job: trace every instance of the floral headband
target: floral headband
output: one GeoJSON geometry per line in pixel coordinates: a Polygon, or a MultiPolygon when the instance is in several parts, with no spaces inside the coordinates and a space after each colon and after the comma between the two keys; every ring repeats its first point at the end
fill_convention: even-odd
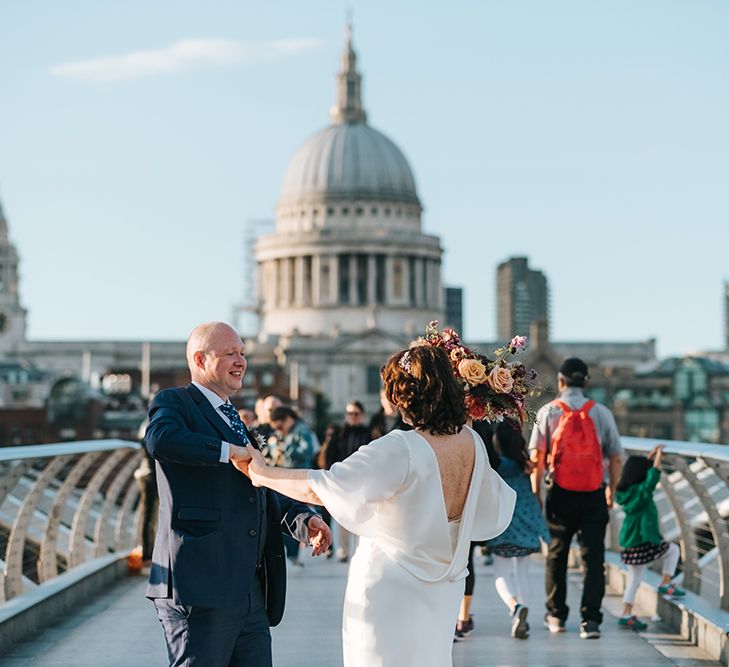
{"type": "Polygon", "coordinates": [[[407,350],[400,358],[397,365],[408,373],[411,373],[411,365],[410,350],[407,350]]]}

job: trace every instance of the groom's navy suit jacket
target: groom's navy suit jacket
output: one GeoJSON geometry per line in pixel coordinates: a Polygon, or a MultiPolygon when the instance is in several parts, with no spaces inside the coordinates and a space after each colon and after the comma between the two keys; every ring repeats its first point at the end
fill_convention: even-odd
{"type": "Polygon", "coordinates": [[[293,525],[296,515],[312,512],[306,506],[264,489],[254,487],[248,478],[228,463],[220,463],[221,441],[242,445],[242,440],[226,423],[202,393],[193,385],[161,391],[152,402],[145,438],[146,447],[155,459],[159,494],[159,521],[147,591],[147,598],[168,598],[181,605],[227,608],[245,605],[254,576],[262,576],[270,625],[276,625],[282,617],[285,598],[286,572],[282,535],[282,513],[288,525],[293,525]]]}

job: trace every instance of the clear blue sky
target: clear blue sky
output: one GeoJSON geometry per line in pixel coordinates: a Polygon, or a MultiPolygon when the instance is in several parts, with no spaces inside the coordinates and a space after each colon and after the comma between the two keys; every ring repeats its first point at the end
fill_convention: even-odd
{"type": "Polygon", "coordinates": [[[0,6],[0,195],[22,262],[22,300],[28,309],[30,338],[183,338],[199,320],[229,319],[233,304],[241,300],[244,221],[272,216],[285,166],[299,144],[329,121],[347,7],[353,8],[355,45],[364,77],[364,102],[372,125],[394,139],[411,162],[424,208],[424,229],[443,239],[446,282],[466,289],[465,336],[474,340],[495,336],[495,268],[500,261],[519,253],[547,274],[551,290],[553,339],[634,340],[656,336],[660,355],[720,347],[723,333],[722,282],[729,277],[729,3],[720,0],[575,2],[472,1],[447,9],[442,2],[256,2],[226,1],[4,0],[0,6]]]}

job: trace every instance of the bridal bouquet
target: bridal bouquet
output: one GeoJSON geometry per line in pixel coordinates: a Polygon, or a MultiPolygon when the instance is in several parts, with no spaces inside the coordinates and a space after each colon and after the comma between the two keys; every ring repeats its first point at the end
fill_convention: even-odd
{"type": "Polygon", "coordinates": [[[537,373],[535,369],[528,369],[514,356],[526,349],[526,336],[515,336],[508,345],[494,350],[493,359],[477,353],[463,344],[458,333],[452,327],[438,331],[438,321],[431,321],[426,328],[425,336],[415,340],[410,346],[429,345],[443,348],[448,354],[455,375],[465,389],[467,414],[475,420],[501,421],[506,418],[512,419],[521,424],[534,420],[534,415],[524,406],[527,395],[536,396],[539,392],[536,385],[537,373]]]}

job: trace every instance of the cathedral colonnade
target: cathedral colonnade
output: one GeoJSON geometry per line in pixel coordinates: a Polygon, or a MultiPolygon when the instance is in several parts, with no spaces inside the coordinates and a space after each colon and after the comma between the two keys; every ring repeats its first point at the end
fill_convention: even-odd
{"type": "Polygon", "coordinates": [[[259,301],[264,312],[269,309],[313,306],[318,307],[346,305],[354,306],[429,307],[442,307],[440,258],[419,254],[409,254],[400,248],[393,252],[339,251],[292,255],[264,260],[259,263],[259,301]]]}

